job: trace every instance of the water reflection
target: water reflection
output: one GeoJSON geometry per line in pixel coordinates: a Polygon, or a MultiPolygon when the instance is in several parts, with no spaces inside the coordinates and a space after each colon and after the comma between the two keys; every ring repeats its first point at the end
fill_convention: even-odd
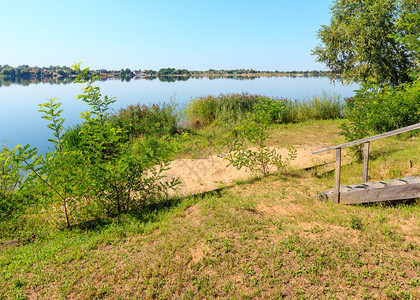
{"type": "Polygon", "coordinates": [[[73,82],[75,78],[67,77],[59,77],[53,78],[49,77],[45,78],[40,78],[36,77],[30,78],[21,78],[17,77],[13,78],[4,76],[0,76],[0,87],[5,86],[9,86],[13,84],[27,86],[31,84],[68,84],[73,82]]]}
{"type": "Polygon", "coordinates": [[[186,81],[191,77],[189,76],[158,76],[159,81],[164,82],[171,82],[182,81],[186,81]]]}
{"type": "MultiPolygon", "coordinates": [[[[186,81],[190,79],[206,79],[211,80],[220,79],[243,80],[254,80],[260,78],[275,78],[279,77],[290,78],[310,78],[327,77],[325,76],[310,76],[307,74],[302,74],[300,77],[293,74],[278,76],[265,76],[243,75],[234,75],[230,74],[218,75],[211,74],[211,75],[171,76],[167,76],[131,77],[127,76],[119,77],[112,77],[102,76],[97,80],[102,82],[111,81],[129,82],[133,80],[145,80],[149,81],[158,80],[161,82],[169,82],[186,81]]],[[[65,85],[74,82],[74,77],[53,77],[40,78],[36,77],[30,78],[21,78],[15,77],[15,78],[4,76],[0,76],[0,87],[7,87],[14,84],[18,85],[27,86],[33,84],[45,84],[58,85],[62,84],[65,85]]],[[[335,79],[339,79],[337,76],[335,79]]]]}
{"type": "MultiPolygon", "coordinates": [[[[186,77],[178,76],[159,78],[143,77],[123,78],[102,76],[97,83],[102,94],[118,98],[117,102],[110,107],[116,111],[122,107],[138,103],[148,105],[166,102],[172,100],[181,108],[193,97],[234,93],[242,93],[257,94],[270,97],[305,100],[316,94],[320,95],[323,90],[341,94],[343,98],[352,96],[359,85],[344,86],[337,82],[333,85],[328,77],[281,76],[275,77],[238,75],[236,76],[196,76],[186,77]]],[[[38,110],[38,103],[44,103],[45,99],[58,98],[64,110],[62,117],[66,120],[64,126],[71,126],[80,122],[79,113],[90,109],[84,102],[77,99],[83,85],[68,84],[74,82],[73,78],[51,78],[34,79],[8,80],[0,77],[0,143],[6,140],[9,145],[28,144],[39,147],[42,152],[46,152],[50,144],[47,140],[51,137],[51,132],[38,110]]]]}

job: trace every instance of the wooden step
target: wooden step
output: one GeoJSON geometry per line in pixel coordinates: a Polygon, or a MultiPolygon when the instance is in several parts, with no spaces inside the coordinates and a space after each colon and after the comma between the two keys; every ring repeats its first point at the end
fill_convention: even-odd
{"type": "MultiPolygon", "coordinates": [[[[368,182],[363,184],[341,185],[340,188],[340,198],[339,203],[344,204],[366,203],[384,201],[411,199],[420,198],[420,176],[410,176],[399,179],[391,179],[382,181],[368,182]]],[[[333,188],[318,195],[320,199],[327,201],[333,199],[333,188]]]]}

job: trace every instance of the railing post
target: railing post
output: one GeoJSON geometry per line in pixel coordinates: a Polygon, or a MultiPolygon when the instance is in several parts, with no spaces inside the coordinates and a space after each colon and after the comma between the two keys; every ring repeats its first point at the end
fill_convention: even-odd
{"type": "Polygon", "coordinates": [[[366,183],[368,180],[368,173],[369,157],[369,153],[370,143],[369,141],[364,143],[364,150],[363,167],[363,183],[366,183]]]}
{"type": "Polygon", "coordinates": [[[333,202],[335,203],[339,203],[340,201],[340,186],[341,158],[341,148],[337,148],[336,151],[336,155],[335,174],[335,181],[333,197],[333,202]]]}

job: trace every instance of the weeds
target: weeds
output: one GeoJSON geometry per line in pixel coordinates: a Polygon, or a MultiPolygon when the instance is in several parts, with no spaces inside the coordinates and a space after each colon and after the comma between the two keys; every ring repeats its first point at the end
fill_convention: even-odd
{"type": "Polygon", "coordinates": [[[293,101],[285,99],[270,98],[258,95],[242,94],[222,94],[217,97],[211,96],[195,98],[190,101],[186,107],[186,125],[192,128],[205,128],[215,123],[218,126],[223,126],[227,128],[232,129],[245,120],[250,118],[255,112],[255,105],[259,103],[259,99],[268,99],[273,106],[280,108],[276,111],[272,110],[271,115],[270,123],[292,123],[313,120],[335,119],[343,117],[343,105],[340,96],[336,94],[330,94],[324,91],[320,97],[315,95],[311,98],[293,101]]]}
{"type": "Polygon", "coordinates": [[[354,215],[350,215],[350,228],[358,230],[361,230],[363,228],[362,219],[358,216],[354,215]]]}
{"type": "MultiPolygon", "coordinates": [[[[48,127],[53,131],[53,138],[48,140],[54,144],[54,151],[35,157],[37,149],[29,149],[30,145],[23,147],[16,147],[14,151],[4,148],[0,157],[1,174],[0,199],[0,213],[10,214],[18,202],[16,198],[24,192],[27,185],[31,182],[31,192],[35,197],[44,199],[44,210],[62,212],[67,227],[88,222],[94,219],[113,216],[132,211],[140,212],[148,205],[167,195],[168,190],[178,184],[179,180],[175,178],[169,181],[162,181],[164,171],[168,169],[169,159],[177,148],[175,139],[167,140],[160,140],[151,135],[138,142],[129,139],[127,126],[119,127],[108,115],[109,105],[117,100],[106,96],[102,97],[100,89],[93,85],[97,78],[89,75],[89,69],[81,70],[78,65],[74,68],[81,73],[74,82],[88,84],[83,89],[84,93],[77,97],[89,105],[91,110],[81,114],[84,122],[63,134],[65,120],[61,117],[61,104],[53,99],[40,105],[40,110],[43,114],[42,118],[49,122],[48,127]],[[22,171],[31,171],[25,178],[21,173],[22,171]],[[18,184],[20,189],[16,191],[18,184]]],[[[160,127],[159,122],[155,122],[156,128],[160,127]]]]}
{"type": "Polygon", "coordinates": [[[120,109],[117,114],[114,115],[110,118],[121,128],[126,128],[130,138],[142,136],[172,136],[182,131],[179,125],[179,119],[176,112],[176,108],[174,104],[165,104],[161,105],[155,104],[148,106],[136,104],[137,105],[129,105],[128,107],[120,109]]]}
{"type": "MultiPolygon", "coordinates": [[[[39,174],[65,197],[59,199],[38,186],[26,188],[20,173],[13,177],[16,162],[24,165],[33,154],[28,146],[2,151],[3,175],[8,174],[5,190],[16,196],[26,190],[46,199],[44,203],[22,212],[13,222],[0,222],[0,298],[11,299],[40,298],[172,298],[296,298],[300,297],[325,298],[366,297],[419,298],[418,201],[411,204],[340,206],[313,200],[308,196],[325,189],[331,184],[331,176],[316,177],[313,173],[303,171],[275,176],[240,182],[232,187],[193,197],[155,202],[155,192],[165,192],[165,187],[158,182],[161,170],[165,169],[178,141],[169,138],[174,122],[164,107],[154,108],[134,107],[121,122],[108,115],[98,89],[87,87],[84,99],[93,106],[91,113],[84,113],[84,123],[62,134],[59,105],[52,101],[43,106],[44,116],[49,116],[56,150],[44,158],[45,172],[39,174]],[[70,208],[68,212],[70,227],[57,229],[51,219],[63,216],[65,207],[70,208]],[[156,119],[156,127],[142,131],[146,124],[156,119]],[[54,206],[56,199],[70,201],[60,207],[54,206]],[[16,190],[16,181],[23,189],[16,190]],[[200,213],[185,213],[194,209],[200,213]]],[[[237,98],[242,115],[230,115],[230,97],[225,97],[223,110],[217,110],[205,131],[209,132],[225,119],[229,121],[224,132],[231,130],[233,143],[242,147],[238,152],[255,143],[259,161],[239,157],[238,165],[249,163],[254,168],[267,172],[271,154],[265,154],[266,144],[285,140],[302,145],[331,143],[337,131],[337,122],[327,121],[285,125],[272,123],[282,122],[288,102],[262,98],[237,98]]],[[[371,160],[371,177],[382,180],[394,168],[418,176],[418,138],[402,141],[374,142],[379,154],[371,160]],[[408,172],[405,168],[409,158],[413,162],[408,172]]],[[[219,131],[211,132],[213,141],[206,141],[208,135],[198,131],[191,134],[185,145],[200,143],[196,148],[212,150],[215,144],[225,142],[219,131]]],[[[354,182],[360,174],[360,164],[347,165],[342,181],[354,182]]],[[[311,114],[300,113],[301,118],[315,118],[332,115],[315,100],[311,109],[318,112],[311,114]]],[[[299,109],[290,109],[290,122],[297,120],[299,109]]],[[[279,158],[274,152],[271,157],[279,158]]]]}
{"type": "Polygon", "coordinates": [[[5,145],[0,150],[0,221],[10,217],[16,217],[24,211],[26,205],[30,204],[34,198],[31,194],[31,190],[34,179],[34,177],[25,175],[31,169],[36,168],[37,163],[32,159],[37,153],[36,148],[31,148],[30,145],[23,146],[19,145],[12,149],[11,149],[5,145]]]}
{"type": "Polygon", "coordinates": [[[188,103],[186,107],[186,123],[188,127],[195,128],[203,128],[209,126],[215,122],[220,125],[229,127],[241,120],[246,116],[253,111],[253,107],[257,101],[258,95],[251,95],[243,93],[244,94],[228,94],[226,95],[222,94],[217,97],[211,96],[195,98],[188,103]]]}
{"type": "Polygon", "coordinates": [[[288,162],[296,157],[296,151],[293,149],[290,150],[287,158],[283,159],[281,155],[277,153],[276,149],[271,149],[266,146],[266,141],[269,136],[267,129],[270,123],[274,119],[281,113],[283,106],[281,102],[274,102],[267,98],[261,98],[255,106],[255,113],[253,117],[244,121],[241,127],[237,128],[234,132],[228,135],[228,141],[226,147],[230,154],[225,158],[229,161],[229,165],[233,165],[239,169],[243,167],[247,167],[253,172],[260,172],[266,175],[270,172],[270,166],[274,165],[278,172],[286,166],[288,162]],[[256,147],[256,149],[248,148],[251,146],[256,147]]]}
{"type": "Polygon", "coordinates": [[[291,123],[302,122],[310,120],[317,120],[338,119],[343,117],[343,103],[341,97],[337,94],[331,94],[323,91],[321,96],[314,95],[314,97],[301,100],[290,101],[290,100],[285,101],[284,105],[284,109],[281,113],[278,122],[281,123],[291,123]]]}
{"type": "MultiPolygon", "coordinates": [[[[352,141],[366,137],[370,134],[383,133],[418,123],[420,122],[420,76],[413,83],[409,83],[396,87],[385,87],[372,84],[363,84],[362,88],[356,92],[356,97],[346,100],[346,116],[349,122],[344,123],[340,126],[342,130],[341,134],[346,137],[347,141],[352,141]]],[[[357,160],[361,160],[363,153],[362,144],[351,148],[357,160]]],[[[411,131],[410,136],[416,133],[411,131]]]]}
{"type": "MultiPolygon", "coordinates": [[[[39,297],[44,298],[150,298],[154,297],[169,298],[234,298],[240,295],[244,298],[308,297],[319,298],[371,297],[380,299],[385,297],[418,298],[419,274],[418,218],[419,214],[418,201],[411,204],[340,206],[313,200],[308,196],[329,187],[332,177],[318,178],[310,172],[299,171],[299,176],[282,175],[281,183],[277,176],[269,176],[221,190],[219,194],[212,193],[148,205],[140,215],[129,212],[86,226],[78,226],[58,230],[48,221],[50,216],[41,211],[20,216],[21,229],[13,235],[13,228],[1,227],[2,239],[0,243],[0,294],[6,299],[39,297]],[[24,239],[16,239],[19,234],[28,236],[24,239]]],[[[406,165],[407,157],[417,156],[419,138],[401,141],[392,139],[386,143],[376,141],[381,153],[372,162],[372,177],[378,178],[396,166],[406,165]]],[[[329,121],[289,125],[275,125],[275,129],[285,135],[289,130],[295,141],[304,136],[307,144],[318,142],[321,136],[325,138],[323,127],[332,131],[328,136],[329,141],[335,136],[338,123],[329,121]],[[318,128],[311,139],[306,138],[306,131],[318,128]]],[[[360,174],[360,166],[355,163],[347,168],[342,181],[354,181],[360,174]]],[[[410,172],[417,172],[418,159],[414,159],[410,172]]]]}

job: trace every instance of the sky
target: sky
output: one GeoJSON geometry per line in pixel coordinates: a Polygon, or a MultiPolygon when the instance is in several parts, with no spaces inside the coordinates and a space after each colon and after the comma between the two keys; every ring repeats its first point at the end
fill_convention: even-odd
{"type": "Polygon", "coordinates": [[[320,26],[329,24],[331,0],[193,0],[111,0],[71,0],[0,0],[1,13],[0,24],[2,31],[0,35],[0,65],[8,64],[15,67],[24,64],[32,66],[70,65],[82,61],[82,67],[103,68],[111,70],[124,68],[157,70],[169,67],[192,70],[225,69],[244,69],[289,71],[298,70],[326,70],[325,65],[315,62],[316,58],[310,52],[319,42],[315,34],[320,26]]]}

